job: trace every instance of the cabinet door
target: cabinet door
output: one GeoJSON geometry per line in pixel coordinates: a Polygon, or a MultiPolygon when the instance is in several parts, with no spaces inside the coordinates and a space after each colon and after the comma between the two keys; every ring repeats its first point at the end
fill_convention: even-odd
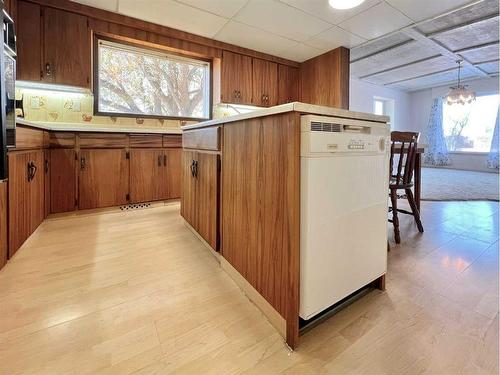
{"type": "Polygon", "coordinates": [[[50,150],[45,148],[44,153],[44,219],[50,214],[51,206],[51,197],[50,188],[51,184],[50,173],[50,150]]]}
{"type": "Polygon", "coordinates": [[[166,199],[175,199],[181,197],[181,179],[182,157],[182,149],[178,148],[179,149],[169,149],[164,151],[166,158],[166,166],[165,170],[166,176],[165,180],[167,189],[166,194],[167,194],[166,199]]]}
{"type": "Polygon", "coordinates": [[[219,183],[218,164],[219,155],[200,152],[198,155],[198,169],[196,178],[197,182],[196,191],[196,195],[197,229],[198,233],[203,237],[212,248],[217,250],[217,242],[218,198],[218,187],[219,183]]]}
{"type": "Polygon", "coordinates": [[[41,6],[23,1],[18,1],[18,11],[20,15],[16,24],[17,50],[17,80],[37,81],[41,81],[41,48],[42,44],[41,35],[41,6]]]}
{"type": "Polygon", "coordinates": [[[181,209],[181,214],[186,221],[196,230],[198,225],[196,213],[199,209],[196,202],[196,179],[192,173],[192,163],[197,161],[198,153],[194,151],[187,151],[183,150],[182,161],[181,176],[182,180],[181,209]]]}
{"type": "Polygon", "coordinates": [[[162,193],[166,188],[166,182],[164,176],[164,149],[134,149],[130,151],[130,198],[132,203],[153,201],[157,200],[164,199],[166,194],[162,193]]]}
{"type": "Polygon", "coordinates": [[[87,22],[87,17],[81,15],[51,8],[44,8],[44,56],[43,63],[44,81],[49,82],[85,87],[90,87],[91,60],[90,37],[90,32],[87,22]]]}
{"type": "Polygon", "coordinates": [[[76,173],[76,166],[75,157],[76,153],[74,149],[50,149],[50,162],[49,166],[50,170],[50,209],[51,213],[57,213],[73,211],[76,207],[76,182],[77,178],[76,173]]]}
{"type": "Polygon", "coordinates": [[[8,196],[9,208],[9,258],[12,257],[30,235],[30,223],[29,196],[30,184],[28,180],[28,166],[30,158],[29,153],[24,152],[9,152],[8,156],[9,170],[9,192],[8,196]]]}
{"type": "Polygon", "coordinates": [[[252,104],[252,58],[250,57],[226,51],[223,51],[221,74],[221,99],[223,103],[229,103],[252,104]]]}
{"type": "Polygon", "coordinates": [[[299,72],[298,68],[291,67],[283,65],[279,65],[278,76],[278,104],[283,104],[293,102],[299,100],[299,72]]]}
{"type": "Polygon", "coordinates": [[[260,106],[273,106],[277,104],[278,100],[278,73],[277,64],[267,61],[259,59],[253,59],[253,79],[252,81],[253,85],[252,104],[260,106]]]}
{"type": "Polygon", "coordinates": [[[45,218],[45,202],[44,198],[45,184],[45,176],[44,167],[45,163],[44,150],[38,150],[29,153],[29,161],[33,167],[33,176],[29,184],[29,209],[30,227],[29,234],[33,233],[45,218]]]}
{"type": "Polygon", "coordinates": [[[79,209],[89,209],[121,205],[127,203],[127,197],[129,190],[129,166],[125,149],[89,149],[80,151],[79,196],[79,209]]]}
{"type": "Polygon", "coordinates": [[[8,236],[7,227],[7,187],[8,183],[5,181],[0,183],[0,269],[6,264],[8,256],[8,244],[7,240],[8,236]]]}

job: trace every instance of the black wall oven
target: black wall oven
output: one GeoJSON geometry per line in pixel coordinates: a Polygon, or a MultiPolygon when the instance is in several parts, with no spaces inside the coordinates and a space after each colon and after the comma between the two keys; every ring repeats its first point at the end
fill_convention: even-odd
{"type": "Polygon", "coordinates": [[[1,12],[3,28],[0,59],[0,97],[1,101],[0,112],[1,125],[0,140],[0,180],[8,178],[7,157],[7,147],[15,147],[15,129],[16,125],[15,106],[16,55],[16,41],[13,21],[3,8],[3,1],[1,12]]]}

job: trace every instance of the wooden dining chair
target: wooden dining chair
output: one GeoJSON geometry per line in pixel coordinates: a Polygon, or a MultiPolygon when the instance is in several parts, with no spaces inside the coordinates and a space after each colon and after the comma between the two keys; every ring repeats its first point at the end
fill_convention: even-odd
{"type": "Polygon", "coordinates": [[[424,232],[420,217],[420,213],[417,207],[414,195],[412,189],[414,185],[412,181],[416,160],[418,144],[420,133],[416,132],[403,132],[393,131],[391,135],[390,175],[389,187],[392,207],[388,208],[392,213],[392,220],[388,220],[393,223],[396,244],[401,242],[399,224],[398,213],[408,214],[413,216],[420,233],[424,232]],[[411,208],[411,212],[398,208],[398,198],[404,196],[398,196],[398,190],[403,190],[411,208]]]}

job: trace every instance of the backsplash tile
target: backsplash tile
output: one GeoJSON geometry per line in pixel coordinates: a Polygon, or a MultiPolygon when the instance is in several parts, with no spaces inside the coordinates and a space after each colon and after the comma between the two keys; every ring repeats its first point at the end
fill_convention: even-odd
{"type": "MultiPolygon", "coordinates": [[[[120,117],[100,116],[95,116],[93,112],[93,95],[91,94],[61,92],[49,90],[26,88],[16,88],[16,100],[23,98],[23,108],[24,118],[29,121],[62,123],[75,124],[87,124],[90,126],[101,126],[135,128],[180,128],[182,121],[175,120],[120,117]]],[[[189,124],[196,123],[196,121],[183,121],[182,124],[189,124]]]]}

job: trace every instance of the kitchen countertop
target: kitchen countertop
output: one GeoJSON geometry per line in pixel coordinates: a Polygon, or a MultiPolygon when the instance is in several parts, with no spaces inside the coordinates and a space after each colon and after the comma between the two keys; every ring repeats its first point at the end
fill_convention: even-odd
{"type": "Polygon", "coordinates": [[[374,114],[358,112],[330,107],[315,105],[299,102],[295,102],[262,109],[243,114],[205,121],[195,124],[183,126],[182,130],[188,130],[207,127],[222,124],[260,117],[295,111],[302,113],[329,116],[376,122],[385,123],[389,123],[390,118],[386,116],[374,115],[374,114]]]}
{"type": "Polygon", "coordinates": [[[26,120],[18,117],[16,120],[17,125],[22,125],[45,130],[52,131],[84,132],[95,132],[118,133],[163,134],[181,134],[182,130],[179,128],[150,128],[152,127],[135,128],[115,127],[97,124],[88,125],[79,123],[64,123],[42,122],[35,122],[26,120]]]}

